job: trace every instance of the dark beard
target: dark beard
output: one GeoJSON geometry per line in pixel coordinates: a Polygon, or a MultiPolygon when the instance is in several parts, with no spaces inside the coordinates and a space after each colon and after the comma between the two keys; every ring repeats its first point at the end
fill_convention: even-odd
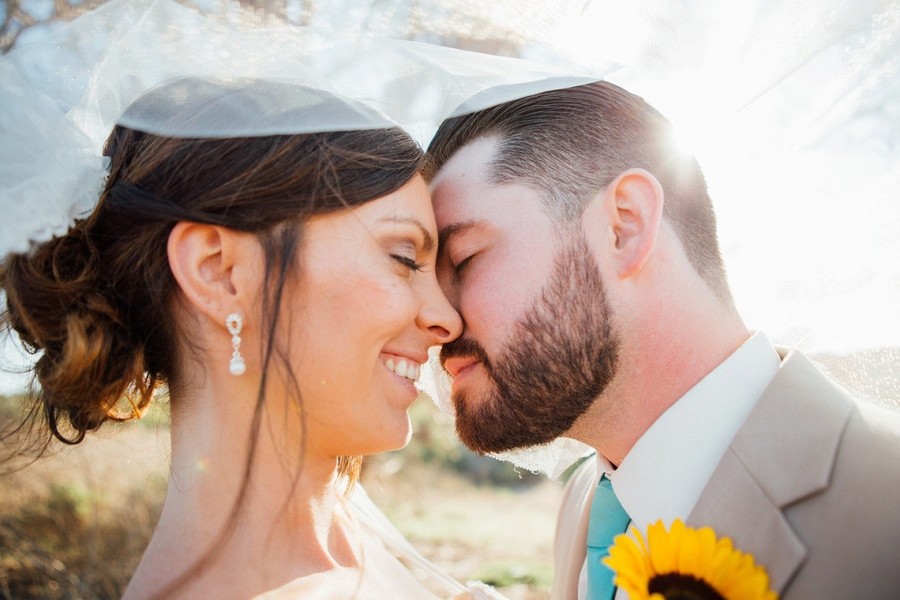
{"type": "Polygon", "coordinates": [[[606,388],[616,373],[619,342],[613,330],[605,289],[596,264],[584,237],[579,233],[569,245],[560,250],[549,282],[516,326],[508,346],[493,361],[475,340],[462,338],[444,346],[441,352],[441,363],[453,356],[473,356],[480,360],[493,386],[484,398],[472,398],[470,393],[459,391],[453,395],[458,436],[469,448],[479,453],[492,453],[547,443],[564,434],[606,388]]]}

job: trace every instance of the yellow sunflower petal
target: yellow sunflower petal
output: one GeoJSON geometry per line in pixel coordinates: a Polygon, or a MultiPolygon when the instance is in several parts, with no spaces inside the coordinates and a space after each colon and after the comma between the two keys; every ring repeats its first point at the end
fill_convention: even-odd
{"type": "Polygon", "coordinates": [[[677,569],[677,551],[681,538],[682,530],[676,529],[675,524],[671,533],[667,532],[661,520],[648,527],[647,543],[650,550],[649,557],[654,573],[668,573],[677,569]]]}
{"type": "Polygon", "coordinates": [[[722,587],[723,593],[730,593],[736,600],[764,598],[768,599],[778,597],[775,593],[769,590],[769,577],[763,568],[755,564],[751,555],[742,553],[740,567],[730,572],[729,577],[724,579],[722,587]]]}
{"type": "Polygon", "coordinates": [[[625,534],[616,537],[608,557],[601,561],[616,573],[614,583],[628,592],[630,597],[636,600],[647,597],[647,583],[651,577],[651,567],[645,544],[639,532],[634,530],[638,537],[638,541],[625,534]]]}
{"type": "MultiPolygon", "coordinates": [[[[701,543],[700,536],[696,535],[685,535],[686,531],[681,537],[680,542],[677,547],[677,558],[675,570],[682,573],[696,573],[705,563],[699,562],[701,550],[701,543]]],[[[672,526],[673,531],[677,528],[684,531],[683,525],[679,519],[672,526]]]]}
{"type": "Polygon", "coordinates": [[[722,538],[717,541],[714,548],[712,557],[707,564],[710,577],[710,582],[716,590],[728,589],[729,582],[735,579],[735,573],[742,571],[740,564],[742,558],[733,550],[733,546],[729,538],[722,538]]]}
{"type": "Polygon", "coordinates": [[[718,549],[718,545],[715,533],[711,527],[702,527],[696,531],[698,542],[698,554],[696,564],[700,566],[705,566],[710,564],[715,558],[718,549]]]}

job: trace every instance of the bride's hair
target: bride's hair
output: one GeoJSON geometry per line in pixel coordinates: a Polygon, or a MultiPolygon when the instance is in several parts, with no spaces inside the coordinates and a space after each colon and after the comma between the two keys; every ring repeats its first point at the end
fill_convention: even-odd
{"type": "MultiPolygon", "coordinates": [[[[38,385],[29,397],[27,415],[2,437],[36,442],[41,453],[54,438],[73,445],[107,421],[128,419],[143,413],[160,384],[175,392],[185,376],[178,372],[179,352],[190,351],[190,338],[175,315],[173,302],[177,287],[167,259],[167,238],[178,221],[209,223],[256,234],[265,252],[266,265],[263,314],[264,332],[263,380],[258,393],[257,412],[264,404],[265,373],[277,362],[291,374],[284,349],[276,345],[275,333],[284,285],[294,266],[305,220],[311,216],[362,204],[399,189],[422,169],[423,152],[401,128],[215,139],[164,137],[117,125],[107,141],[106,152],[111,162],[110,173],[95,209],[63,235],[33,248],[28,254],[9,254],[0,265],[0,288],[5,291],[7,306],[0,319],[1,327],[16,331],[28,351],[38,356],[33,372],[38,385]]],[[[358,473],[359,459],[343,458],[338,466],[353,479],[358,473]]]]}

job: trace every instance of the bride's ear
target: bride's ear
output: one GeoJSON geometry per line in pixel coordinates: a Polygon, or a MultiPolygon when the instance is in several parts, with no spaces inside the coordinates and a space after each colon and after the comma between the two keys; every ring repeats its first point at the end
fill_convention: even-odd
{"type": "Polygon", "coordinates": [[[168,238],[167,251],[170,268],[182,293],[182,297],[188,306],[205,315],[215,322],[223,322],[226,315],[237,311],[246,316],[254,305],[261,283],[263,252],[256,236],[213,225],[185,222],[179,222],[174,226],[168,238]]]}

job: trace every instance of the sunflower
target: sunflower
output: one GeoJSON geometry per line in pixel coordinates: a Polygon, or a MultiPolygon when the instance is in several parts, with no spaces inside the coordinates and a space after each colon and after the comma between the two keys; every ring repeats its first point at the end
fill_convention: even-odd
{"type": "Polygon", "coordinates": [[[731,539],[724,537],[718,539],[710,526],[696,529],[685,526],[682,521],[676,519],[669,532],[661,521],[649,526],[646,540],[637,528],[632,528],[633,538],[625,534],[617,536],[609,556],[602,561],[615,573],[615,584],[627,591],[631,600],[776,600],[779,596],[769,588],[768,575],[762,567],[755,564],[753,556],[734,549],[731,539]]]}

